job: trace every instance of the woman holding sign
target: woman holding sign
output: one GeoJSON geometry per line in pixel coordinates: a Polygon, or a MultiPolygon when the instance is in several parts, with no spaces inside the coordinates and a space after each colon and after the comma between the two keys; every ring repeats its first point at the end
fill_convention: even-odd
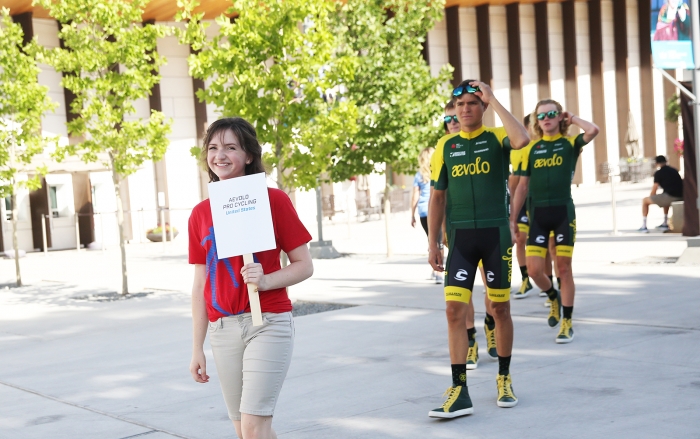
{"type": "MultiPolygon", "coordinates": [[[[300,221],[288,196],[281,190],[268,188],[269,198],[276,248],[254,254],[255,263],[244,264],[242,256],[218,259],[210,200],[201,201],[193,210],[189,222],[189,263],[195,265],[195,278],[192,292],[193,350],[190,371],[196,382],[205,383],[209,380],[203,346],[208,328],[212,348],[229,417],[233,421],[238,438],[277,438],[271,426],[275,405],[290,363],[293,348],[294,330],[292,307],[286,288],[310,277],[314,271],[307,244],[312,238],[300,221]],[[263,322],[262,326],[253,326],[248,293],[245,286],[250,283],[258,286],[263,322]],[[282,269],[280,264],[280,251],[288,255],[290,264],[282,269]]],[[[205,164],[211,181],[220,181],[265,172],[261,156],[262,152],[253,126],[241,118],[225,118],[215,122],[208,128],[199,160],[205,164]]],[[[252,232],[242,230],[235,233],[248,234],[252,232]]]]}

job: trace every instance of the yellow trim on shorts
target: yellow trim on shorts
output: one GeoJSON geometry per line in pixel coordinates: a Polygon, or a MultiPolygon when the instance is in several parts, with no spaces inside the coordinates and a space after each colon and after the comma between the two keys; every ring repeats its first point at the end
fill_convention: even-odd
{"type": "Polygon", "coordinates": [[[547,253],[547,249],[546,247],[542,247],[530,245],[529,245],[527,246],[526,247],[526,255],[527,257],[531,256],[535,256],[543,258],[545,258],[547,253]]]}
{"type": "Polygon", "coordinates": [[[487,287],[487,294],[490,301],[497,302],[508,302],[510,299],[510,288],[500,289],[491,288],[487,287]]]}
{"type": "Polygon", "coordinates": [[[556,249],[556,255],[559,256],[572,258],[573,254],[574,246],[559,245],[555,247],[556,249]]]}
{"type": "Polygon", "coordinates": [[[529,233],[529,225],[525,224],[518,223],[517,225],[520,232],[525,233],[529,233]]]}
{"type": "Polygon", "coordinates": [[[480,268],[483,268],[483,260],[480,260],[478,264],[479,269],[480,268]]]}
{"type": "Polygon", "coordinates": [[[460,287],[454,286],[444,286],[445,301],[456,301],[466,303],[470,303],[472,291],[468,289],[460,287]]]}
{"type": "Polygon", "coordinates": [[[552,238],[554,237],[554,231],[550,231],[549,237],[552,238]]]}

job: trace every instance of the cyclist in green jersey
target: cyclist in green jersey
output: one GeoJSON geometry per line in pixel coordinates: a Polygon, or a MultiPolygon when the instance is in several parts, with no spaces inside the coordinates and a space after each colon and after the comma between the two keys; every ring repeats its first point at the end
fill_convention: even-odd
{"type": "Polygon", "coordinates": [[[537,285],[545,291],[551,302],[548,323],[552,328],[561,321],[560,331],[555,340],[558,343],[570,343],[574,336],[571,321],[573,309],[575,289],[572,271],[572,259],[576,230],[575,210],[571,194],[571,184],[577,160],[582,148],[596,137],[600,129],[594,124],[564,111],[558,102],[548,99],[539,102],[533,115],[538,120],[533,130],[542,138],[531,143],[522,184],[517,187],[514,208],[519,209],[528,197],[528,207],[531,224],[526,249],[528,272],[537,285]],[[545,258],[548,246],[548,237],[552,231],[555,236],[556,259],[561,283],[561,295],[554,287],[552,282],[545,274],[545,258]],[[584,132],[574,137],[565,137],[571,123],[580,127],[584,132]]]}
{"type": "MultiPolygon", "coordinates": [[[[525,248],[530,225],[525,203],[517,213],[516,225],[519,232],[516,236],[515,246],[517,259],[522,277],[521,287],[513,295],[513,299],[522,299],[527,297],[532,291],[532,285],[527,270],[525,248]]],[[[530,144],[529,146],[519,150],[512,150],[510,156],[512,173],[508,181],[509,192],[511,195],[511,212],[515,215],[514,204],[514,195],[520,181],[520,177],[524,175],[523,163],[530,150],[530,144]]],[[[550,250],[547,254],[545,262],[545,270],[548,277],[552,280],[552,260],[550,255],[553,251],[554,247],[554,238],[550,235],[550,250]]],[[[532,140],[536,140],[531,128],[531,115],[527,114],[523,120],[523,124],[528,131],[532,140]]],[[[540,296],[546,296],[545,291],[540,291],[540,296]]],[[[548,308],[550,304],[545,304],[548,308]]]]}
{"type": "Polygon", "coordinates": [[[429,412],[430,417],[452,418],[473,413],[473,409],[466,385],[466,357],[469,345],[465,327],[468,306],[479,261],[483,261],[487,279],[487,290],[494,316],[499,364],[497,405],[501,407],[513,407],[518,401],[513,392],[509,368],[513,341],[513,329],[509,304],[512,258],[512,231],[509,225],[509,200],[507,185],[510,149],[521,149],[529,143],[528,131],[497,101],[488,85],[480,81],[468,80],[461,83],[453,92],[461,133],[444,136],[438,143],[431,165],[433,192],[430,202],[428,217],[430,239],[429,260],[434,270],[445,270],[445,292],[449,347],[453,381],[443,405],[429,412]],[[449,252],[445,265],[435,237],[439,234],[444,217],[447,196],[451,201],[449,252]],[[483,127],[483,114],[489,105],[493,108],[504,124],[503,128],[483,127]]]}
{"type": "MultiPolygon", "coordinates": [[[[473,370],[477,368],[479,359],[478,350],[478,344],[476,340],[475,315],[473,300],[470,301],[468,305],[466,327],[469,340],[469,348],[467,356],[467,370],[473,370]]],[[[497,358],[495,335],[495,321],[492,316],[487,295],[484,299],[486,313],[484,325],[487,344],[487,352],[493,358],[497,358]]],[[[460,132],[460,127],[456,112],[454,97],[446,105],[444,109],[444,120],[445,134],[454,134],[460,132]]],[[[448,248],[448,237],[450,232],[449,221],[451,209],[451,204],[448,196],[444,221],[442,226],[446,236],[443,242],[448,248]]],[[[486,277],[482,266],[480,265],[480,272],[485,289],[487,282],[486,277]]],[[[433,189],[431,186],[431,195],[433,189]]]]}

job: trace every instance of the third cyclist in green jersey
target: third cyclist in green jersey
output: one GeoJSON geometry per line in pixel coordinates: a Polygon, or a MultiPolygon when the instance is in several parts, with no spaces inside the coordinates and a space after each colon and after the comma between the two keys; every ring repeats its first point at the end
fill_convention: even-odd
{"type": "MultiPolygon", "coordinates": [[[[537,285],[547,294],[551,302],[548,323],[552,328],[561,321],[560,331],[555,341],[559,343],[570,343],[574,335],[571,322],[574,300],[575,288],[571,265],[576,232],[575,210],[571,194],[571,184],[577,160],[584,145],[593,140],[600,130],[596,125],[562,110],[561,104],[548,98],[539,102],[533,115],[537,119],[533,129],[540,138],[529,145],[530,151],[523,165],[524,177],[515,194],[514,207],[517,212],[527,198],[530,226],[526,250],[528,272],[537,285]],[[561,294],[556,290],[544,271],[550,233],[554,233],[557,264],[561,281],[561,294]],[[573,137],[566,137],[570,124],[579,126],[585,132],[573,137]],[[563,320],[561,315],[563,305],[563,320]]],[[[511,217],[512,224],[517,218],[511,217]]]]}

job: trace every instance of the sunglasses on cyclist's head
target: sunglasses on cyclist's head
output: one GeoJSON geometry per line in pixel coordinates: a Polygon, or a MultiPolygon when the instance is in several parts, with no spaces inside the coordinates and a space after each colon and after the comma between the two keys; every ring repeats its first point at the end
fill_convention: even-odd
{"type": "Polygon", "coordinates": [[[466,92],[466,93],[473,94],[481,90],[479,88],[478,86],[472,86],[468,84],[465,85],[461,86],[460,86],[454,89],[453,91],[453,95],[454,97],[458,97],[462,95],[466,92]]]}
{"type": "Polygon", "coordinates": [[[444,116],[444,122],[447,123],[453,122],[455,123],[459,123],[458,120],[457,115],[452,115],[450,116],[444,116]]]}
{"type": "Polygon", "coordinates": [[[559,111],[555,110],[552,111],[539,113],[537,115],[537,119],[541,121],[546,119],[544,118],[552,119],[556,118],[559,114],[559,111]]]}

